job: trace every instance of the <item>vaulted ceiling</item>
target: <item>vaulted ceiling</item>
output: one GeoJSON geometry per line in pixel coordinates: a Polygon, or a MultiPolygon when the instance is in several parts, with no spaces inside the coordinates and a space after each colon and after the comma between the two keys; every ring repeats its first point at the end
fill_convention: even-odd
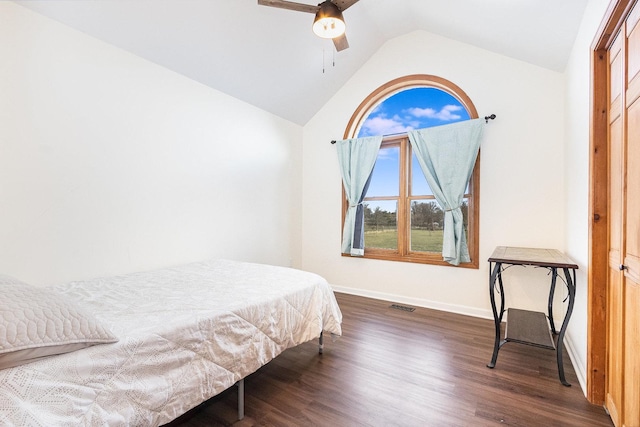
{"type": "Polygon", "coordinates": [[[298,124],[304,125],[387,40],[417,30],[424,30],[539,66],[560,72],[564,69],[586,5],[586,0],[361,0],[344,12],[350,49],[335,53],[331,41],[319,39],[311,31],[313,14],[261,6],[254,0],[16,0],[15,2],[62,23],[298,124]]]}

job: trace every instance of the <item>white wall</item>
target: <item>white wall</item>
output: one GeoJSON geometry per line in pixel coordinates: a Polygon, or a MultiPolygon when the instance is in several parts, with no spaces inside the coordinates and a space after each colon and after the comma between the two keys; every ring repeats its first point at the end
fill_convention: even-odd
{"type": "Polygon", "coordinates": [[[221,257],[285,265],[300,263],[300,165],[302,128],[34,13],[11,2],[0,2],[0,239],[0,271],[37,284],[43,284],[132,271],[215,257],[221,257]]]}
{"type": "Polygon", "coordinates": [[[568,328],[567,339],[573,362],[584,390],[587,390],[585,381],[587,353],[587,298],[588,294],[587,281],[588,260],[589,195],[590,93],[591,89],[590,76],[591,67],[590,62],[591,44],[608,5],[608,0],[591,0],[586,8],[565,74],[566,82],[566,113],[565,124],[566,132],[565,155],[566,181],[566,211],[565,226],[567,231],[566,248],[567,252],[578,264],[576,303],[571,321],[568,328]]]}
{"type": "MultiPolygon", "coordinates": [[[[304,128],[303,171],[303,268],[322,274],[339,289],[354,293],[488,317],[490,313],[487,260],[497,245],[565,248],[564,136],[564,75],[419,30],[389,41],[368,61],[304,128]],[[451,80],[468,94],[481,116],[496,113],[497,119],[487,125],[481,152],[480,264],[479,270],[340,257],[341,218],[341,181],[334,147],[328,141],[342,137],[350,117],[361,102],[378,87],[392,79],[411,74],[432,74],[451,80]]],[[[546,271],[529,268],[518,271],[512,269],[504,274],[508,281],[507,298],[511,305],[530,309],[545,310],[548,289],[546,271]]]]}

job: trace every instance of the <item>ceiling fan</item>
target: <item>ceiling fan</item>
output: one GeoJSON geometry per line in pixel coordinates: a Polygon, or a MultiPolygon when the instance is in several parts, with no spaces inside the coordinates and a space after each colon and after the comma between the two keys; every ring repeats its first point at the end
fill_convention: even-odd
{"type": "Polygon", "coordinates": [[[261,5],[280,8],[297,11],[312,13],[316,15],[314,20],[313,29],[314,33],[320,37],[325,38],[331,38],[337,51],[343,50],[349,47],[345,32],[345,24],[342,12],[357,2],[359,0],[327,0],[315,6],[296,2],[281,0],[258,0],[258,4],[261,5]]]}

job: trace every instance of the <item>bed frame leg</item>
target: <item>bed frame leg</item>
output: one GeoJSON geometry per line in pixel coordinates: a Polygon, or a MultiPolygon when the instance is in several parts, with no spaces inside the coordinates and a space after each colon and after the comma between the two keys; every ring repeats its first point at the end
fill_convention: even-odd
{"type": "Polygon", "coordinates": [[[319,338],[319,346],[318,351],[319,349],[319,354],[322,354],[323,352],[323,332],[321,332],[319,338]]]}
{"type": "Polygon", "coordinates": [[[238,390],[238,420],[242,420],[244,417],[244,379],[241,379],[241,380],[237,382],[238,390]]]}

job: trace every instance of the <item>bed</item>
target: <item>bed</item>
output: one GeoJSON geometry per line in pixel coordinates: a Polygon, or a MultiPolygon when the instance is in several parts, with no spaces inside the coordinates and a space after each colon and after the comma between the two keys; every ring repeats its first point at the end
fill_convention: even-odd
{"type": "Polygon", "coordinates": [[[323,331],[336,336],[341,335],[341,313],[330,286],[321,276],[295,269],[225,260],[213,260],[159,270],[64,284],[46,288],[35,288],[8,277],[0,278],[0,425],[32,426],[119,425],[153,426],[165,424],[206,400],[232,386],[267,363],[286,349],[322,336],[323,331]],[[63,316],[62,320],[37,320],[38,310],[46,317],[63,316]],[[45,307],[30,313],[38,298],[45,307]],[[49,336],[52,329],[58,336],[68,329],[70,337],[49,336]],[[49,309],[52,302],[64,308],[49,309]]]}

